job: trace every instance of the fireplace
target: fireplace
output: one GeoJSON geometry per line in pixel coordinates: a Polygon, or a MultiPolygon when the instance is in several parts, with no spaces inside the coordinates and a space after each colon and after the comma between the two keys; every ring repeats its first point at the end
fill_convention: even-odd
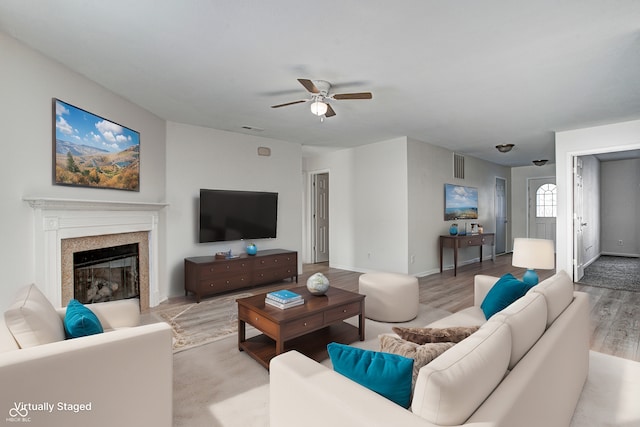
{"type": "Polygon", "coordinates": [[[73,277],[74,299],[84,304],[113,301],[124,299],[136,298],[140,297],[138,243],[122,245],[77,252],[73,254],[73,277]]]}
{"type": "MultiPolygon", "coordinates": [[[[137,275],[140,309],[144,311],[159,304],[161,298],[158,280],[159,259],[158,248],[159,212],[168,204],[162,203],[98,201],[26,197],[24,198],[34,210],[35,272],[35,281],[50,301],[57,307],[66,306],[69,300],[75,297],[74,272],[74,253],[134,244],[138,247],[138,264],[135,268],[131,266],[126,275],[137,275]]],[[[117,281],[112,277],[111,283],[117,281]]],[[[126,295],[131,295],[128,290],[126,295]]]]}

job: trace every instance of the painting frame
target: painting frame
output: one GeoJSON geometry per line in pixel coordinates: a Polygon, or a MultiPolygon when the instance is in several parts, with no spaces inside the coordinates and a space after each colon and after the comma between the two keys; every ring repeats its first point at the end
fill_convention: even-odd
{"type": "Polygon", "coordinates": [[[478,219],[478,188],[453,184],[445,184],[445,200],[444,219],[445,221],[456,220],[465,220],[478,219]]]}
{"type": "Polygon", "coordinates": [[[140,192],[140,133],[127,127],[56,98],[52,98],[53,128],[52,179],[54,185],[122,190],[140,192]]]}

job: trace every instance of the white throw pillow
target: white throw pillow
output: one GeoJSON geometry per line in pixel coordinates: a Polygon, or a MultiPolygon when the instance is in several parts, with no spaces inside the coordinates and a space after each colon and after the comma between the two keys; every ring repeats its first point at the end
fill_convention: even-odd
{"type": "Polygon", "coordinates": [[[20,347],[26,348],[64,340],[65,336],[62,320],[51,303],[40,291],[34,284],[22,287],[17,293],[14,301],[5,312],[4,316],[7,327],[20,347]]]}

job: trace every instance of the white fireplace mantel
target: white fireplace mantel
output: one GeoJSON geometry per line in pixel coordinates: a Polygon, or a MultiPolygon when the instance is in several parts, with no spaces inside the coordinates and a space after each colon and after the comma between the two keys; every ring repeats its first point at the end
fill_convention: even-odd
{"type": "Polygon", "coordinates": [[[169,205],[165,203],[133,202],[112,201],[92,200],[64,199],[56,198],[32,197],[24,197],[23,200],[29,203],[30,206],[35,209],[52,210],[93,210],[148,211],[157,211],[169,205]]]}
{"type": "Polygon", "coordinates": [[[149,305],[153,307],[159,304],[160,296],[158,277],[158,225],[159,211],[169,205],[165,203],[123,202],[35,197],[23,197],[34,210],[35,278],[38,285],[53,304],[58,307],[62,305],[61,297],[62,281],[61,263],[62,239],[136,232],[149,232],[149,305]]]}

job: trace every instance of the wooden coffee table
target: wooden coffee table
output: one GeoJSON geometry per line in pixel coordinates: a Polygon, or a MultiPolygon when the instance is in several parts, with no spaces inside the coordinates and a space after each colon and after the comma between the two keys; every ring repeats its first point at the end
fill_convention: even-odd
{"type": "Polygon", "coordinates": [[[268,370],[270,360],[278,354],[294,349],[318,361],[327,357],[326,345],[331,342],[348,344],[358,340],[363,341],[365,336],[364,327],[364,295],[330,287],[324,296],[314,296],[303,286],[289,289],[303,296],[305,301],[303,305],[286,309],[280,309],[265,304],[265,293],[245,298],[237,299],[238,307],[238,350],[246,352],[268,370]],[[246,340],[246,324],[253,326],[263,333],[246,340]],[[342,320],[358,315],[358,328],[342,320]]]}

